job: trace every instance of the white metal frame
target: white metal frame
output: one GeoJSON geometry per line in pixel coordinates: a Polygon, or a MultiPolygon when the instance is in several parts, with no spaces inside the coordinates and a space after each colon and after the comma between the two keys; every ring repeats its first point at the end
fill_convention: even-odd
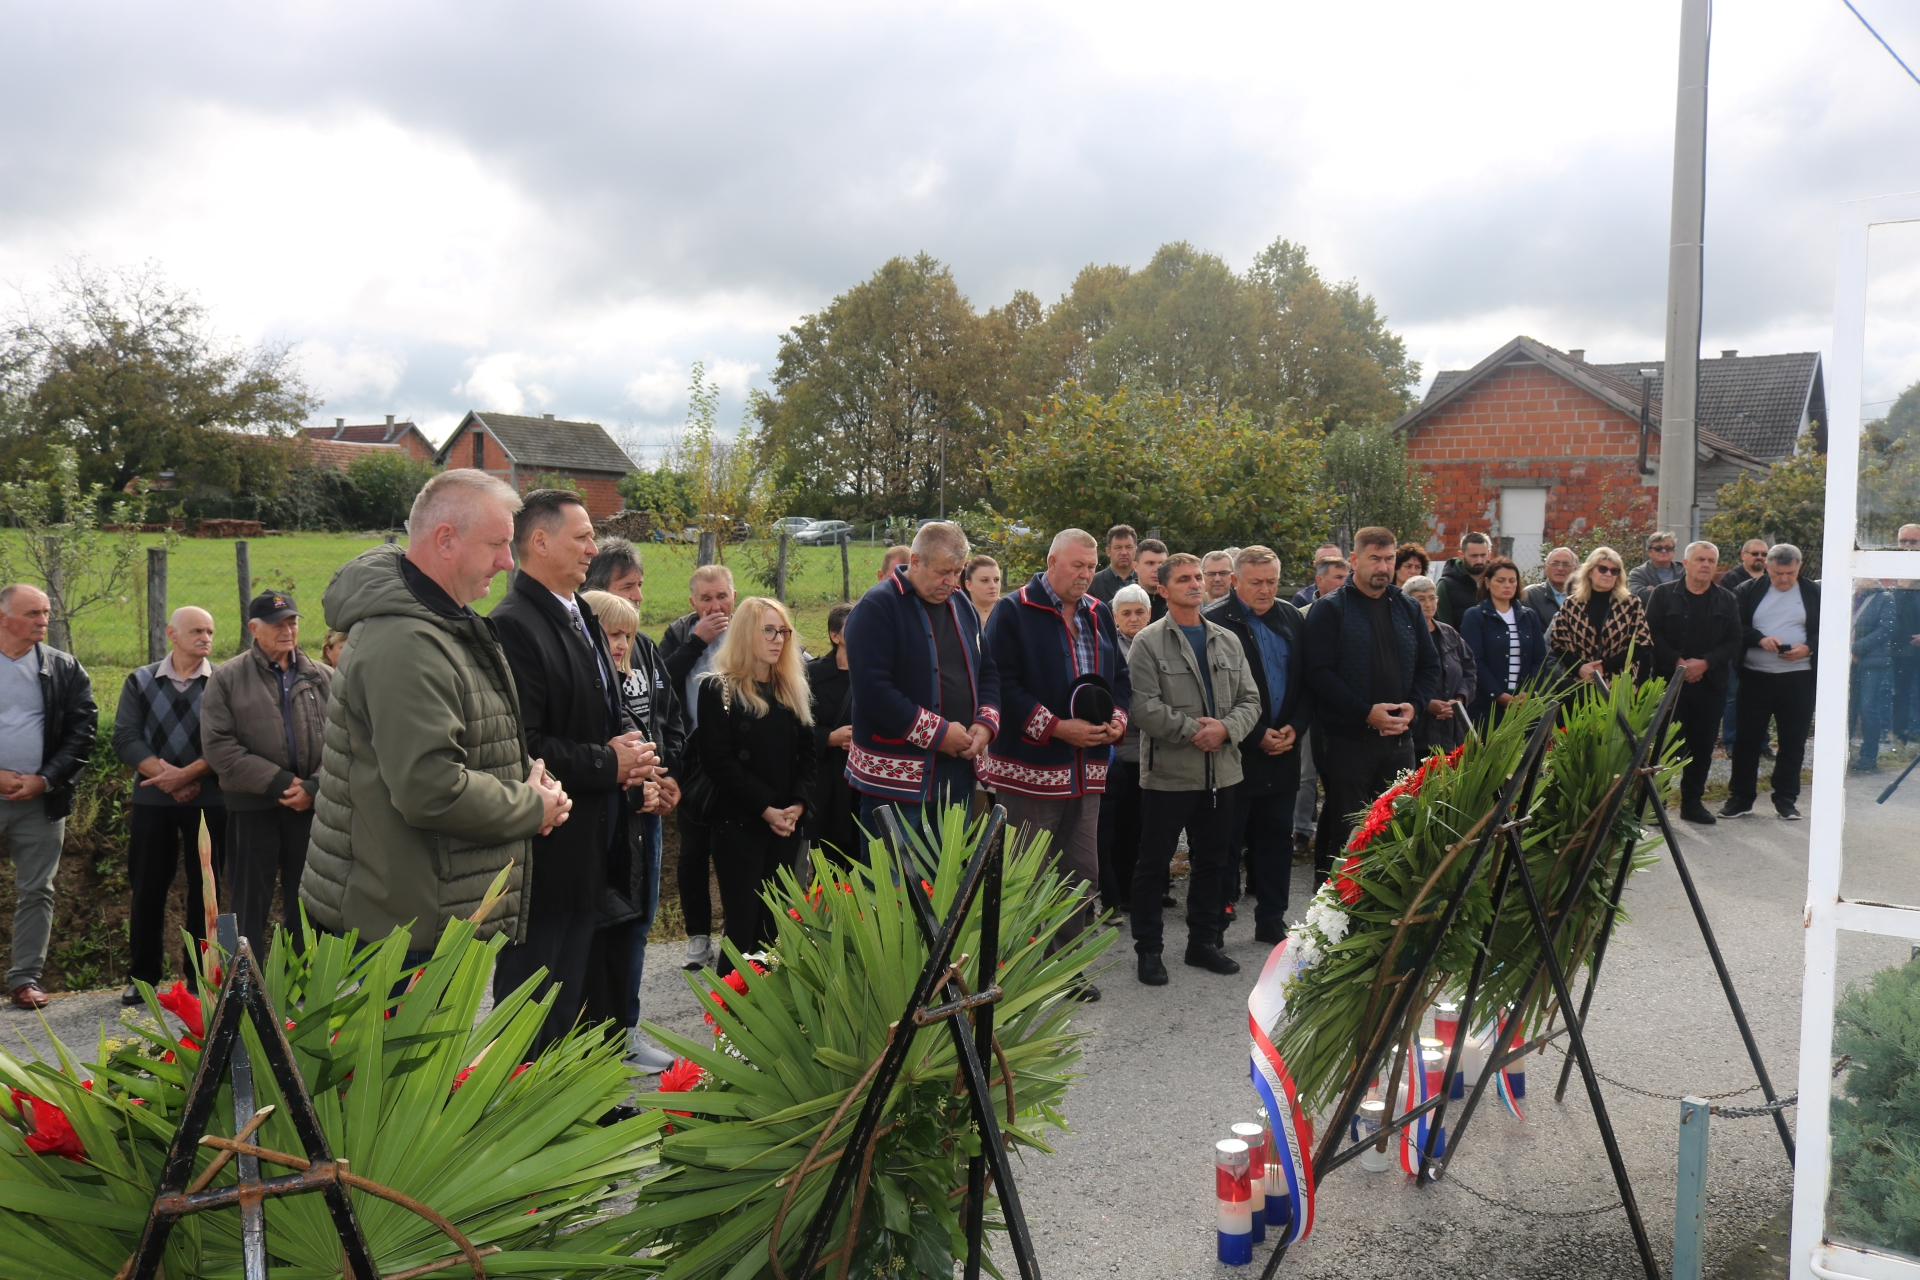
{"type": "MultiPolygon", "coordinates": [[[[1920,1265],[1890,1255],[1827,1243],[1823,1238],[1829,1182],[1829,1110],[1838,933],[1863,932],[1920,940],[1920,904],[1900,906],[1841,899],[1847,734],[1828,729],[1816,735],[1813,763],[1797,1137],[1791,1245],[1793,1280],[1920,1280],[1920,1265]]],[[[1920,578],[1920,552],[1855,551],[1869,232],[1873,226],[1920,221],[1920,191],[1844,204],[1839,218],[1833,351],[1827,386],[1829,411],[1823,571],[1829,605],[1823,612],[1819,641],[1823,655],[1850,653],[1850,609],[1852,578],[1920,578]]],[[[1845,659],[1828,659],[1817,692],[1816,721],[1823,726],[1846,726],[1850,674],[1845,659]]]]}

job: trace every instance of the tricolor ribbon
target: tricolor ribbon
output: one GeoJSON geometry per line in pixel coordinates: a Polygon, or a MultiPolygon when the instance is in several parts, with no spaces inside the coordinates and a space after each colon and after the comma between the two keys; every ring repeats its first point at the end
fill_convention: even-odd
{"type": "MultiPolygon", "coordinates": [[[[1402,1128],[1399,1134],[1400,1164],[1403,1171],[1410,1176],[1417,1176],[1424,1156],[1428,1131],[1428,1113],[1422,1113],[1414,1122],[1402,1128]]],[[[1406,1082],[1406,1106],[1403,1114],[1410,1113],[1418,1106],[1428,1101],[1430,1096],[1427,1074],[1416,1047],[1414,1057],[1405,1064],[1406,1082]]]]}
{"type": "Polygon", "coordinates": [[[1310,1149],[1310,1128],[1301,1109],[1292,1077],[1269,1035],[1285,1012],[1284,985],[1296,968],[1286,954],[1289,944],[1283,940],[1270,954],[1248,999],[1251,1080],[1267,1111],[1274,1139],[1266,1158],[1269,1168],[1278,1168],[1286,1192],[1288,1211],[1286,1220],[1278,1220],[1269,1212],[1265,1225],[1283,1247],[1308,1235],[1312,1229],[1315,1191],[1310,1149]]]}

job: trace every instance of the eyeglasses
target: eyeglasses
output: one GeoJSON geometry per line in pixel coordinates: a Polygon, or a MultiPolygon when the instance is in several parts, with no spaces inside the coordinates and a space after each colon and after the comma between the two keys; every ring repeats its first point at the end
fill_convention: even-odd
{"type": "Polygon", "coordinates": [[[1901,548],[1913,549],[1920,548],[1920,538],[1908,538],[1904,537],[1899,539],[1898,544],[1901,548]]]}
{"type": "Polygon", "coordinates": [[[1604,574],[1610,576],[1617,576],[1619,572],[1618,568],[1614,566],[1605,564],[1596,564],[1589,572],[1596,575],[1604,574]]]}
{"type": "Polygon", "coordinates": [[[1648,549],[1653,552],[1670,552],[1675,550],[1675,544],[1655,544],[1648,549]]]}
{"type": "Polygon", "coordinates": [[[768,640],[777,638],[784,640],[794,634],[792,628],[781,627],[769,625],[761,627],[761,635],[768,640]]]}

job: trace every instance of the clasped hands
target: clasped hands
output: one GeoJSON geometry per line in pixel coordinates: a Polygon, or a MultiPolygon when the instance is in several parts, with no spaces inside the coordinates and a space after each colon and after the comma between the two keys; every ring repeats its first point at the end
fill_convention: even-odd
{"type": "Polygon", "coordinates": [[[31,800],[43,794],[47,788],[47,782],[44,776],[37,774],[26,774],[0,768],[0,798],[15,802],[31,800]]]}
{"type": "Polygon", "coordinates": [[[969,728],[963,728],[956,722],[949,721],[942,739],[936,748],[940,753],[966,760],[975,759],[985,751],[992,735],[985,725],[976,723],[969,728]]]}
{"type": "Polygon", "coordinates": [[[1125,722],[1117,716],[1103,724],[1077,719],[1062,719],[1055,724],[1052,737],[1077,748],[1084,748],[1108,745],[1120,741],[1125,735],[1125,722]]]}
{"type": "Polygon", "coordinates": [[[1371,707],[1366,718],[1367,725],[1373,728],[1382,736],[1397,736],[1408,731],[1415,714],[1415,706],[1410,703],[1378,703],[1371,707]]]}

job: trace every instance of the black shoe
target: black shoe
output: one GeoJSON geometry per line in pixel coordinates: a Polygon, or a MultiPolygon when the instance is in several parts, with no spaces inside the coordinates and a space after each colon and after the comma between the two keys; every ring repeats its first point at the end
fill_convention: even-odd
{"type": "Polygon", "coordinates": [[[1178,906],[1177,900],[1169,894],[1163,895],[1162,904],[1163,908],[1178,906]]]}
{"type": "Polygon", "coordinates": [[[130,983],[120,996],[120,1003],[124,1006],[137,1006],[143,1004],[143,999],[137,985],[130,983]]]}
{"type": "Polygon", "coordinates": [[[1775,806],[1778,817],[1784,821],[1800,821],[1802,816],[1794,803],[1790,802],[1780,803],[1776,802],[1775,806]]]}
{"type": "Polygon", "coordinates": [[[1138,956],[1137,971],[1139,980],[1142,984],[1156,986],[1166,986],[1170,979],[1160,952],[1145,952],[1138,956]]]}
{"type": "Polygon", "coordinates": [[[1688,822],[1705,825],[1715,824],[1717,820],[1698,798],[1684,798],[1681,805],[1681,817],[1688,822]]]}
{"type": "Polygon", "coordinates": [[[1302,833],[1295,833],[1293,839],[1293,860],[1296,865],[1306,864],[1311,858],[1313,842],[1312,838],[1302,833]]]}
{"type": "Polygon", "coordinates": [[[1279,943],[1285,939],[1287,935],[1285,924],[1273,924],[1256,926],[1255,940],[1259,943],[1274,945],[1279,943]]]}
{"type": "Polygon", "coordinates": [[[1082,981],[1074,991],[1074,998],[1083,1003],[1099,1002],[1102,998],[1102,994],[1098,987],[1089,982],[1082,981]]]}
{"type": "Polygon", "coordinates": [[[1741,800],[1729,799],[1717,816],[1722,819],[1729,819],[1745,817],[1751,815],[1753,804],[1752,800],[1741,800]]]}
{"type": "Polygon", "coordinates": [[[1231,926],[1237,918],[1237,914],[1231,902],[1225,905],[1224,912],[1227,926],[1231,926]]]}
{"type": "Polygon", "coordinates": [[[1762,758],[1771,760],[1776,758],[1775,749],[1770,745],[1762,747],[1760,754],[1762,758]]]}
{"type": "Polygon", "coordinates": [[[626,1120],[631,1119],[641,1114],[639,1109],[622,1104],[612,1108],[600,1116],[595,1123],[600,1127],[610,1127],[626,1120]]]}
{"type": "Polygon", "coordinates": [[[1240,973],[1241,966],[1217,946],[1199,942],[1190,942],[1185,950],[1184,963],[1190,966],[1203,968],[1217,974],[1230,975],[1240,973]]]}

